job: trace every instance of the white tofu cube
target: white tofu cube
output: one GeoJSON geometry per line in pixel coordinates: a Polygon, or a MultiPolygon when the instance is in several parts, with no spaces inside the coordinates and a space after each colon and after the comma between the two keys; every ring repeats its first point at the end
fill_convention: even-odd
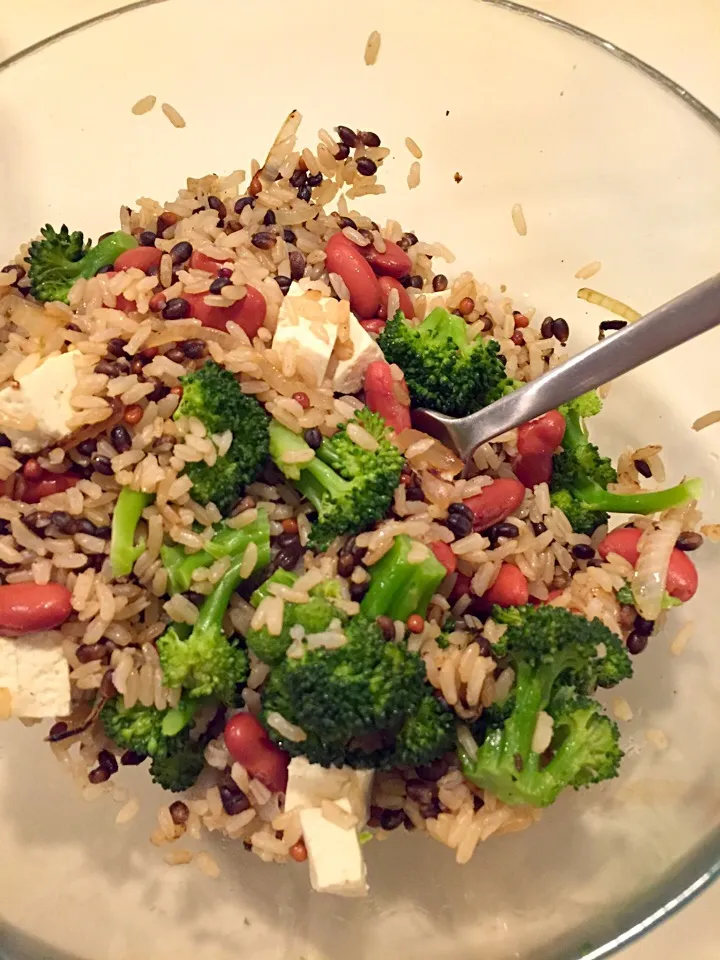
{"type": "Polygon", "coordinates": [[[348,799],[361,828],[366,824],[369,814],[369,802],[374,770],[357,770],[346,766],[327,768],[311,763],[305,757],[296,757],[291,760],[288,771],[288,781],[285,798],[285,811],[301,808],[319,807],[323,800],[333,800],[348,799]]]}
{"type": "MultiPolygon", "coordinates": [[[[343,305],[333,298],[322,297],[315,291],[305,291],[294,283],[283,301],[278,317],[278,321],[273,340],[273,348],[282,356],[289,350],[291,354],[290,360],[304,379],[315,386],[319,386],[324,380],[337,338],[338,324],[343,318],[343,305]]],[[[344,309],[349,309],[346,303],[344,309]]]]}
{"type": "Polygon", "coordinates": [[[56,442],[70,433],[69,422],[74,412],[70,402],[70,397],[77,383],[77,374],[75,366],[76,350],[48,358],[31,372],[20,378],[17,383],[6,387],[0,391],[0,411],[15,417],[31,417],[35,422],[34,428],[25,430],[8,428],[4,431],[10,440],[14,450],[23,454],[35,453],[56,442]]]}
{"type": "MultiPolygon", "coordinates": [[[[362,389],[365,372],[372,361],[384,359],[382,351],[376,342],[362,326],[356,317],[351,314],[349,321],[350,341],[352,348],[352,356],[348,358],[338,359],[333,376],[333,388],[336,393],[353,394],[362,389]]],[[[336,345],[335,355],[339,353],[340,345],[336,345]]]]}
{"type": "Polygon", "coordinates": [[[64,655],[56,633],[38,633],[16,638],[0,638],[0,687],[9,690],[12,702],[12,715],[18,717],[41,718],[69,715],[71,707],[71,693],[68,663],[64,655]]]}
{"type": "MultiPolygon", "coordinates": [[[[308,853],[311,884],[317,892],[333,894],[346,897],[362,897],[367,895],[366,869],[357,833],[355,828],[345,829],[325,818],[319,808],[313,807],[308,809],[302,809],[299,814],[305,843],[308,853]]],[[[350,800],[342,799],[336,802],[344,811],[351,812],[350,800]]]]}

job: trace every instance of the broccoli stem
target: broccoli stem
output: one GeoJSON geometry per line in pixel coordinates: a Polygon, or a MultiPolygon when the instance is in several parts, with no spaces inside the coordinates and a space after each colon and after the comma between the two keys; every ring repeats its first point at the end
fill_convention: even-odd
{"type": "MultiPolygon", "coordinates": [[[[663,511],[699,497],[702,490],[702,481],[696,478],[688,480],[668,489],[627,494],[621,494],[608,491],[605,487],[588,477],[586,482],[575,485],[571,491],[572,495],[592,510],[608,513],[625,513],[645,515],[663,511]]],[[[564,413],[566,424],[562,445],[565,451],[574,452],[588,446],[587,432],[582,419],[575,408],[569,406],[564,413]]]]}
{"type": "Polygon", "coordinates": [[[136,561],[145,549],[145,541],[141,540],[136,546],[134,541],[136,529],[144,509],[154,499],[152,495],[137,491],[125,486],[119,494],[112,519],[110,557],[113,576],[116,578],[130,574],[136,561]]]}
{"type": "Polygon", "coordinates": [[[361,610],[367,617],[374,618],[381,615],[389,616],[394,620],[406,620],[413,613],[425,615],[430,599],[446,575],[446,568],[428,550],[428,557],[419,563],[408,563],[408,556],[414,544],[410,538],[403,535],[396,538],[392,547],[372,569],[371,586],[362,601],[361,610]]]}
{"type": "Polygon", "coordinates": [[[521,663],[518,667],[516,679],[516,701],[517,705],[514,715],[515,724],[509,725],[512,734],[508,737],[506,753],[512,757],[516,754],[529,758],[538,715],[548,702],[555,677],[555,671],[542,670],[534,671],[528,663],[521,663]]]}
{"type": "Polygon", "coordinates": [[[161,729],[164,736],[169,737],[173,737],[180,733],[183,729],[189,725],[193,718],[199,705],[198,702],[188,701],[182,701],[178,707],[168,709],[163,718],[161,729]]]}
{"type": "Polygon", "coordinates": [[[279,568],[253,592],[250,598],[250,604],[257,609],[264,598],[271,596],[271,585],[276,584],[291,587],[298,578],[295,574],[282,568],[279,568]]]}
{"type": "Polygon", "coordinates": [[[259,510],[256,520],[242,528],[234,529],[224,525],[204,550],[188,555],[181,546],[166,546],[162,548],[161,553],[163,564],[168,571],[171,593],[184,592],[191,587],[193,574],[196,569],[212,565],[213,561],[228,556],[243,555],[250,543],[255,543],[258,549],[256,570],[266,566],[270,561],[270,543],[269,522],[266,511],[259,510]]]}
{"type": "Polygon", "coordinates": [[[351,486],[331,467],[326,464],[317,456],[306,462],[294,464],[284,463],[284,454],[291,452],[306,451],[311,449],[304,439],[276,421],[272,422],[270,432],[270,451],[273,458],[281,467],[288,478],[294,480],[299,490],[313,505],[316,509],[320,508],[323,497],[326,493],[336,496],[340,495],[351,486]]]}
{"type": "Polygon", "coordinates": [[[702,480],[694,478],[667,489],[630,494],[619,494],[608,491],[595,483],[573,489],[573,494],[590,508],[598,511],[646,515],[663,511],[699,497],[702,491],[702,480]]]}
{"type": "Polygon", "coordinates": [[[323,495],[328,492],[334,496],[339,496],[351,485],[339,475],[335,471],[317,457],[303,465],[303,469],[300,478],[297,482],[298,488],[309,501],[319,510],[323,495]]]}
{"type": "Polygon", "coordinates": [[[138,243],[133,236],[122,231],[116,231],[103,239],[88,251],[81,261],[82,265],[79,275],[86,278],[91,278],[104,266],[112,265],[122,252],[138,247],[138,243]]]}
{"type": "Polygon", "coordinates": [[[192,632],[201,633],[206,630],[211,630],[222,623],[223,618],[228,607],[233,593],[244,579],[240,572],[244,559],[244,555],[240,555],[233,558],[230,566],[200,607],[199,615],[192,632]]]}

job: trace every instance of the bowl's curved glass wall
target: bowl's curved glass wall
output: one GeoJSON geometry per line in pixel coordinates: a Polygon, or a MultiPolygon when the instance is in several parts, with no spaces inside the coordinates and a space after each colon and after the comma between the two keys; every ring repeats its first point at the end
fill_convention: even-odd
{"type": "MultiPolygon", "coordinates": [[[[644,311],[716,271],[720,237],[720,136],[677,98],[597,47],[536,20],[471,0],[366,0],[359,8],[320,0],[307,7],[280,0],[270,6],[237,0],[174,0],[131,11],[68,37],[0,72],[0,247],[6,255],[47,221],[98,234],[115,226],[119,205],[143,195],[169,199],[188,176],[234,169],[262,156],[286,112],[297,107],[305,116],[302,133],[312,145],[317,128],[342,123],[377,131],[394,152],[383,170],[389,193],[365,205],[375,218],[391,215],[429,240],[443,240],[458,254],[453,270],[469,269],[514,293],[520,305],[569,319],[575,349],[594,340],[603,313],[576,298],[578,267],[597,259],[604,265],[590,284],[644,311]],[[159,110],[137,118],[131,104],[149,93],[176,106],[188,124],[174,129],[159,110]],[[407,135],[424,149],[421,186],[409,192],[407,135]],[[364,43],[373,28],[382,31],[381,56],[371,69],[363,64],[364,43]],[[521,202],[528,224],[527,237],[515,233],[510,213],[521,202]]],[[[718,765],[720,671],[715,590],[720,561],[712,545],[698,555],[703,585],[690,610],[676,612],[673,629],[693,618],[697,626],[685,655],[670,656],[670,631],[658,636],[637,663],[637,679],[624,691],[635,716],[624,728],[628,759],[621,780],[558,803],[532,832],[487,842],[467,867],[456,867],[451,852],[414,835],[367,847],[372,895],[366,903],[342,902],[309,893],[304,867],[272,867],[207,838],[223,867],[222,879],[210,882],[192,867],[168,868],[147,841],[158,800],[131,772],[127,781],[148,799],[148,814],[116,829],[113,803],[84,804],[42,743],[39,730],[4,724],[0,732],[0,951],[14,957],[80,957],[84,960],[271,958],[423,958],[554,960],[589,955],[679,895],[720,859],[720,776],[718,765]],[[663,729],[670,745],[660,752],[646,740],[647,729],[663,729]]],[[[626,444],[663,443],[671,481],[689,473],[707,476],[706,512],[718,520],[720,426],[695,434],[690,424],[720,403],[716,362],[720,337],[709,335],[614,385],[597,438],[615,454],[626,444]]]]}

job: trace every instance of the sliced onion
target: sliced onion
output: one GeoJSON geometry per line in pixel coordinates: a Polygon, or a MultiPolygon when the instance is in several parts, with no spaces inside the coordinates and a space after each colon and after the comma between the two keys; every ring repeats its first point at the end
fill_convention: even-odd
{"type": "Polygon", "coordinates": [[[688,507],[684,505],[667,511],[661,519],[657,527],[645,533],[639,542],[639,554],[632,583],[632,589],[636,607],[640,615],[646,620],[656,620],[661,612],[663,595],[665,590],[670,558],[678,536],[682,532],[688,507]]]}
{"type": "Polygon", "coordinates": [[[478,752],[478,745],[468,727],[464,725],[458,725],[457,730],[457,740],[460,747],[468,756],[471,761],[474,761],[478,752]]]}
{"type": "Polygon", "coordinates": [[[93,439],[101,433],[109,430],[123,419],[124,411],[124,405],[119,397],[108,398],[111,405],[106,419],[80,427],[66,438],[54,445],[67,451],[74,448],[89,439],[93,439]]]}
{"type": "MultiPolygon", "coordinates": [[[[460,472],[463,467],[463,462],[447,447],[435,439],[433,444],[422,456],[422,460],[425,465],[442,473],[454,475],[460,472]]],[[[428,434],[412,428],[408,428],[402,431],[395,439],[396,446],[403,452],[407,451],[412,445],[420,441],[431,439],[428,434]]]]}
{"type": "Polygon", "coordinates": [[[302,118],[298,110],[292,110],[284,121],[269,151],[264,164],[258,172],[259,177],[264,184],[269,185],[274,182],[280,168],[294,148],[296,138],[296,134],[302,118]]]}
{"type": "Polygon", "coordinates": [[[618,300],[590,288],[584,287],[577,291],[577,297],[593,304],[600,306],[630,322],[634,322],[641,318],[641,314],[629,306],[618,300]]]}
{"type": "Polygon", "coordinates": [[[444,509],[452,502],[455,496],[455,489],[454,484],[446,482],[427,470],[420,471],[420,479],[422,488],[425,495],[430,502],[444,509]]]}

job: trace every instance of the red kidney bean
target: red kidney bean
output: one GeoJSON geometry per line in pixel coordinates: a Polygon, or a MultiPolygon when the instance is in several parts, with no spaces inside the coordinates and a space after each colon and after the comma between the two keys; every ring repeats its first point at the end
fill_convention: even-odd
{"type": "Polygon", "coordinates": [[[193,251],[189,261],[189,267],[195,269],[203,271],[211,274],[217,276],[224,263],[229,261],[218,261],[198,251],[193,251]]]}
{"type": "Polygon", "coordinates": [[[401,403],[398,399],[395,392],[395,384],[389,364],[385,360],[371,362],[366,371],[364,381],[365,398],[368,408],[372,411],[380,414],[391,427],[398,433],[411,427],[409,406],[401,403]]]}
{"type": "Polygon", "coordinates": [[[138,268],[144,272],[148,270],[151,266],[158,266],[163,255],[161,250],[155,247],[148,247],[138,246],[138,247],[125,251],[118,256],[114,262],[115,271],[120,271],[132,268],[138,268]]]}
{"type": "Polygon", "coordinates": [[[70,591],[63,585],[56,583],[50,583],[42,585],[29,582],[23,582],[0,586],[0,631],[3,635],[18,636],[39,631],[53,629],[66,621],[72,612],[70,591]]]}
{"type": "Polygon", "coordinates": [[[167,302],[164,293],[157,293],[149,300],[149,309],[153,312],[162,312],[167,302]]]}
{"type": "Polygon", "coordinates": [[[63,492],[78,483],[81,477],[72,473],[56,474],[43,470],[40,477],[32,480],[27,480],[20,475],[0,483],[0,495],[8,496],[9,498],[31,504],[36,504],[45,497],[57,493],[63,492]]]}
{"type": "Polygon", "coordinates": [[[248,284],[246,296],[242,299],[234,302],[227,307],[215,307],[205,304],[206,293],[185,293],[184,298],[190,305],[190,316],[200,320],[203,326],[225,331],[229,321],[237,323],[251,339],[255,336],[265,319],[267,309],[265,299],[259,291],[248,284]]]}
{"type": "Polygon", "coordinates": [[[351,309],[361,319],[371,319],[377,315],[380,298],[380,286],[371,266],[362,254],[361,249],[349,240],[340,232],[331,237],[326,246],[326,263],[328,271],[336,273],[343,279],[350,292],[351,309]]]}
{"type": "Polygon", "coordinates": [[[246,768],[249,774],[274,792],[284,791],[287,785],[287,770],[290,758],[283,750],[271,741],[266,731],[257,719],[251,713],[238,713],[227,722],[224,734],[226,746],[232,758],[246,768]]]}
{"type": "Polygon", "coordinates": [[[542,416],[522,425],[518,429],[517,447],[520,455],[546,452],[553,453],[561,443],[565,432],[565,419],[559,411],[552,410],[542,416]]]}
{"type": "Polygon", "coordinates": [[[528,602],[529,596],[527,578],[514,564],[502,563],[496,580],[482,598],[484,604],[490,606],[496,604],[503,607],[524,605],[528,602]]]}
{"type": "Polygon", "coordinates": [[[526,488],[531,489],[540,483],[548,483],[552,476],[552,454],[544,453],[517,456],[513,462],[513,469],[518,479],[526,488]]]}
{"type": "Polygon", "coordinates": [[[480,493],[462,501],[473,511],[473,530],[481,532],[506,519],[518,508],[524,499],[525,489],[522,483],[512,478],[499,478],[482,488],[480,493]]]}
{"type": "Polygon", "coordinates": [[[609,553],[615,553],[622,557],[635,568],[639,555],[638,543],[642,533],[640,529],[630,527],[616,529],[606,535],[598,545],[598,551],[603,559],[607,559],[609,553]]]}
{"type": "MultiPolygon", "coordinates": [[[[673,548],[670,558],[665,587],[669,595],[683,602],[690,600],[698,589],[698,573],[694,563],[683,551],[673,548]]],[[[610,532],[598,545],[598,551],[604,560],[611,553],[616,553],[635,567],[639,557],[638,543],[643,531],[635,528],[620,528],[610,532]]]]}
{"type": "MultiPolygon", "coordinates": [[[[115,308],[127,313],[134,311],[136,309],[135,302],[127,299],[123,294],[116,295],[116,303],[115,308]]],[[[110,279],[115,276],[118,271],[108,271],[102,275],[108,279],[110,279]]],[[[126,252],[134,253],[134,250],[126,252]]],[[[140,247],[139,249],[150,249],[140,247]]]]}
{"type": "Polygon", "coordinates": [[[442,541],[434,541],[429,545],[437,560],[445,567],[448,574],[455,573],[457,566],[457,559],[449,544],[442,541]]]}
{"type": "Polygon", "coordinates": [[[394,242],[386,240],[385,244],[386,248],[384,252],[378,252],[372,244],[359,248],[377,275],[394,277],[398,279],[407,276],[411,272],[412,264],[408,255],[394,242]]]}
{"type": "Polygon", "coordinates": [[[370,334],[377,337],[384,329],[386,325],[385,321],[378,318],[375,318],[370,320],[363,320],[359,321],[362,327],[370,334]]]}
{"type": "Polygon", "coordinates": [[[540,483],[549,482],[552,474],[552,454],[561,443],[565,430],[564,416],[555,410],[518,427],[518,454],[513,463],[514,472],[520,481],[526,488],[531,488],[540,483]]]}
{"type": "Polygon", "coordinates": [[[377,313],[378,318],[382,320],[387,320],[387,306],[389,297],[391,290],[397,290],[399,297],[399,308],[407,319],[414,317],[414,311],[412,301],[406,290],[398,280],[391,276],[381,276],[378,282],[381,292],[381,298],[377,313]]]}
{"type": "Polygon", "coordinates": [[[454,585],[449,598],[452,605],[460,599],[470,593],[471,577],[458,571],[454,585]]]}

